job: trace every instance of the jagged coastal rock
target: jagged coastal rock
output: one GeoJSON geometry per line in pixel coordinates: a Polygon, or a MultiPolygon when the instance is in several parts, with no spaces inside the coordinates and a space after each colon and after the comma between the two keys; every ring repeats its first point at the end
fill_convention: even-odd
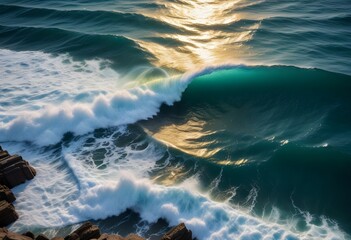
{"type": "Polygon", "coordinates": [[[0,148],[0,184],[3,185],[7,186],[8,188],[12,188],[23,183],[27,180],[29,180],[33,179],[36,174],[36,172],[34,168],[30,166],[28,162],[22,159],[22,157],[18,155],[13,155],[11,156],[7,151],[3,151],[1,147],[0,148]]]}
{"type": "Polygon", "coordinates": [[[8,187],[4,185],[0,185],[0,201],[4,200],[10,203],[14,202],[16,199],[16,198],[12,192],[8,187]]]}
{"type": "Polygon", "coordinates": [[[185,225],[186,224],[182,223],[177,226],[173,228],[162,237],[161,240],[185,240],[192,239],[192,234],[191,230],[188,230],[185,225]]]}
{"type": "Polygon", "coordinates": [[[16,211],[15,210],[14,206],[10,203],[4,200],[0,201],[0,226],[6,226],[16,221],[18,218],[19,217],[16,211]]]}
{"type": "MultiPolygon", "coordinates": [[[[35,170],[27,161],[23,160],[21,156],[15,155],[11,155],[0,146],[0,227],[6,226],[16,221],[19,217],[12,203],[16,200],[16,198],[10,189],[25,182],[27,180],[33,179],[36,174],[35,170]]],[[[10,234],[9,238],[13,236],[10,234]]]]}
{"type": "MultiPolygon", "coordinates": [[[[91,240],[91,239],[98,240],[145,240],[145,239],[135,234],[131,234],[125,237],[113,234],[107,234],[105,233],[101,234],[100,230],[97,225],[93,225],[91,222],[86,222],[80,226],[77,230],[73,231],[72,233],[65,237],[55,237],[50,240],[91,240]]],[[[20,234],[8,231],[6,228],[0,228],[0,240],[49,240],[45,235],[39,234],[36,238],[33,233],[29,232],[23,233],[25,234],[20,234]]],[[[192,232],[186,228],[185,224],[183,222],[177,226],[173,228],[162,237],[161,240],[192,240],[192,232]]]]}
{"type": "Polygon", "coordinates": [[[64,238],[66,240],[74,240],[78,239],[82,240],[97,239],[101,236],[99,228],[95,225],[94,225],[89,222],[82,224],[77,230],[76,230],[72,233],[64,238]]]}

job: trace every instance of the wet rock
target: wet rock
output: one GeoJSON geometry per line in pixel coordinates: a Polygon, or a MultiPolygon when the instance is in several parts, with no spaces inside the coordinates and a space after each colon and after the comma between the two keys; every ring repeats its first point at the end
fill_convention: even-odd
{"type": "Polygon", "coordinates": [[[22,234],[23,235],[29,237],[33,239],[35,238],[35,235],[31,232],[29,231],[22,234]]]}
{"type": "Polygon", "coordinates": [[[79,236],[84,232],[93,226],[93,224],[89,222],[86,222],[84,223],[77,229],[72,233],[75,233],[79,236]]]}
{"type": "MultiPolygon", "coordinates": [[[[118,235],[112,234],[100,234],[99,227],[89,222],[85,222],[87,223],[82,224],[79,228],[64,238],[62,237],[55,237],[50,240],[53,240],[107,240],[145,240],[145,239],[135,234],[130,234],[126,237],[122,237],[118,235]]],[[[9,231],[5,228],[0,228],[0,240],[49,240],[44,234],[40,234],[35,238],[33,232],[27,232],[23,234],[17,234],[9,231]]],[[[173,228],[162,237],[161,240],[192,240],[192,232],[186,228],[183,222],[177,226],[173,228]]],[[[10,206],[13,205],[5,201],[1,201],[0,204],[3,204],[0,206],[10,206]]],[[[4,216],[1,213],[0,216],[4,216]]]]}
{"type": "Polygon", "coordinates": [[[145,239],[135,234],[130,234],[126,237],[124,237],[117,235],[102,234],[98,240],[145,240],[145,239]]]}
{"type": "Polygon", "coordinates": [[[92,226],[92,227],[83,232],[80,236],[80,240],[89,240],[93,238],[99,238],[100,236],[100,229],[95,225],[92,226]]]}
{"type": "Polygon", "coordinates": [[[106,240],[107,239],[109,235],[105,233],[101,234],[101,236],[97,239],[100,240],[106,240]]]}
{"type": "MultiPolygon", "coordinates": [[[[3,150],[0,145],[0,227],[9,225],[18,219],[18,215],[16,212],[14,207],[11,203],[16,200],[15,196],[10,189],[28,180],[33,179],[36,174],[35,169],[29,165],[27,161],[23,160],[21,156],[15,155],[11,156],[8,152],[3,150]]],[[[34,239],[34,236],[30,236],[31,239],[34,239]]],[[[29,237],[26,235],[21,235],[24,237],[29,237]]]]}
{"type": "Polygon", "coordinates": [[[124,238],[118,235],[110,235],[105,233],[101,235],[98,240],[123,240],[124,238]]]}
{"type": "Polygon", "coordinates": [[[2,239],[7,240],[32,240],[32,238],[19,234],[12,232],[8,232],[4,238],[2,239]]]}
{"type": "Polygon", "coordinates": [[[9,153],[6,151],[4,151],[0,150],[0,159],[2,159],[9,156],[9,153]]]}
{"type": "Polygon", "coordinates": [[[62,237],[55,237],[50,240],[64,240],[64,238],[62,237]]]}
{"type": "Polygon", "coordinates": [[[14,222],[18,219],[18,215],[15,210],[14,206],[10,203],[4,200],[0,201],[0,227],[3,227],[8,225],[14,222]]]}
{"type": "Polygon", "coordinates": [[[48,238],[44,235],[43,234],[39,234],[35,239],[36,240],[49,240],[49,238],[48,238]]]}
{"type": "Polygon", "coordinates": [[[145,240],[145,239],[135,234],[130,234],[125,238],[123,239],[127,240],[145,240]]]}
{"type": "Polygon", "coordinates": [[[191,230],[188,230],[185,225],[186,224],[182,223],[173,228],[162,237],[161,240],[192,240],[192,234],[191,230]]]}
{"type": "Polygon", "coordinates": [[[12,155],[14,156],[8,156],[0,159],[0,184],[5,185],[10,188],[12,188],[18,185],[23,183],[27,180],[33,179],[36,174],[36,172],[34,168],[30,166],[28,162],[22,159],[22,157],[17,155],[12,155]]]}
{"type": "Polygon", "coordinates": [[[8,231],[6,228],[0,228],[0,239],[2,239],[7,235],[8,231]]]}
{"type": "Polygon", "coordinates": [[[75,239],[84,240],[97,239],[101,236],[99,228],[95,225],[94,225],[89,222],[87,222],[82,225],[76,230],[72,233],[64,238],[66,240],[77,240],[75,239]]]}
{"type": "Polygon", "coordinates": [[[79,235],[75,233],[72,233],[70,234],[63,239],[65,240],[74,240],[79,239],[79,235]]]}
{"type": "Polygon", "coordinates": [[[14,195],[10,189],[6,186],[4,185],[0,185],[0,201],[3,200],[4,200],[10,203],[14,202],[16,199],[14,195]]]}

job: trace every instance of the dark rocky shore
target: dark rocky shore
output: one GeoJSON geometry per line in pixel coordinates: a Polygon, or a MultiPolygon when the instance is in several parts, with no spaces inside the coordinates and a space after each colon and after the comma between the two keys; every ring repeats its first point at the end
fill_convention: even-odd
{"type": "Polygon", "coordinates": [[[16,200],[15,196],[10,189],[25,182],[27,180],[33,179],[36,174],[35,170],[27,161],[23,160],[21,156],[15,155],[11,155],[0,146],[0,227],[6,226],[12,223],[18,219],[18,215],[12,203],[16,200]]]}
{"type": "MultiPolygon", "coordinates": [[[[0,240],[49,240],[49,238],[42,234],[35,236],[32,232],[28,232],[20,234],[9,231],[6,227],[17,220],[19,217],[12,203],[16,200],[16,198],[10,189],[34,178],[36,174],[35,169],[19,155],[11,155],[0,146],[0,240]]],[[[66,236],[52,238],[52,240],[88,240],[92,239],[97,240],[143,240],[145,239],[135,234],[131,234],[125,237],[113,234],[101,233],[99,227],[89,222],[86,222],[73,232],[66,236]]],[[[185,227],[184,223],[182,223],[173,228],[160,238],[162,240],[192,240],[192,232],[185,227]]]]}
{"type": "MultiPolygon", "coordinates": [[[[135,234],[130,234],[125,237],[120,236],[120,235],[101,233],[97,225],[93,225],[91,222],[87,222],[82,224],[79,228],[68,235],[64,237],[54,237],[50,240],[90,240],[92,239],[97,240],[143,240],[145,239],[135,234]]],[[[35,236],[32,232],[28,232],[21,234],[16,233],[9,231],[5,228],[0,228],[0,240],[49,240],[49,238],[42,234],[35,236]]],[[[164,240],[192,240],[192,232],[186,228],[183,222],[172,229],[159,239],[164,240]]]]}

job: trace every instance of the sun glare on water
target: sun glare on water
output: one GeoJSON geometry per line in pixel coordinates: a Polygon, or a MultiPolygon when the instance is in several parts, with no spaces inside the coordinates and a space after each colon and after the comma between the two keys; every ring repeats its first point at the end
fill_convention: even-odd
{"type": "Polygon", "coordinates": [[[234,1],[219,1],[209,0],[205,1],[193,0],[186,0],[171,2],[160,0],[158,4],[165,7],[155,12],[145,14],[158,20],[180,29],[180,34],[167,33],[156,36],[166,40],[177,42],[177,47],[158,44],[154,42],[142,41],[138,40],[140,45],[157,57],[156,64],[162,67],[171,68],[183,71],[200,67],[211,65],[216,65],[218,62],[231,64],[242,63],[239,58],[243,54],[248,54],[248,50],[245,43],[250,40],[255,32],[259,27],[259,23],[255,22],[248,25],[241,26],[242,15],[236,10],[247,4],[240,0],[234,1]]]}

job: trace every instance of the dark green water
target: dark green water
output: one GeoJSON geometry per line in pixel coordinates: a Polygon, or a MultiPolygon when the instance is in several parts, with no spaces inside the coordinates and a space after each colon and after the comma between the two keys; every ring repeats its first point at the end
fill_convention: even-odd
{"type": "Polygon", "coordinates": [[[81,221],[92,220],[105,231],[124,235],[135,232],[155,240],[172,225],[184,221],[198,239],[350,239],[351,227],[350,192],[351,166],[351,52],[350,1],[335,0],[309,1],[215,1],[165,0],[145,1],[104,0],[96,2],[83,0],[68,1],[62,0],[0,0],[0,144],[9,151],[21,154],[37,168],[38,176],[31,182],[14,189],[18,198],[15,205],[22,217],[9,228],[16,231],[45,231],[49,235],[65,234],[81,221]]]}
{"type": "Polygon", "coordinates": [[[332,73],[320,70],[309,70],[290,67],[238,67],[214,71],[202,76],[196,77],[183,93],[182,100],[169,107],[164,105],[157,117],[142,124],[155,133],[156,138],[170,142],[195,155],[203,148],[208,152],[218,149],[214,154],[197,160],[198,167],[195,172],[199,172],[205,188],[210,187],[212,181],[221,174],[221,181],[212,197],[219,198],[236,186],[236,194],[232,201],[237,205],[254,204],[254,211],[258,214],[270,214],[270,208],[274,206],[285,211],[287,215],[292,214],[299,208],[312,214],[329,216],[340,219],[347,229],[351,222],[351,212],[347,210],[351,195],[348,189],[351,175],[350,135],[351,131],[351,98],[349,94],[351,87],[350,76],[332,73]],[[174,129],[173,134],[179,131],[187,131],[186,136],[183,140],[183,144],[172,138],[167,138],[168,128],[174,129]],[[203,123],[195,128],[194,121],[203,123]],[[158,136],[157,132],[167,132],[158,136]],[[252,195],[254,188],[257,195],[252,195]],[[200,132],[205,133],[197,138],[200,132]],[[186,126],[185,129],[178,126],[186,126]]]}

